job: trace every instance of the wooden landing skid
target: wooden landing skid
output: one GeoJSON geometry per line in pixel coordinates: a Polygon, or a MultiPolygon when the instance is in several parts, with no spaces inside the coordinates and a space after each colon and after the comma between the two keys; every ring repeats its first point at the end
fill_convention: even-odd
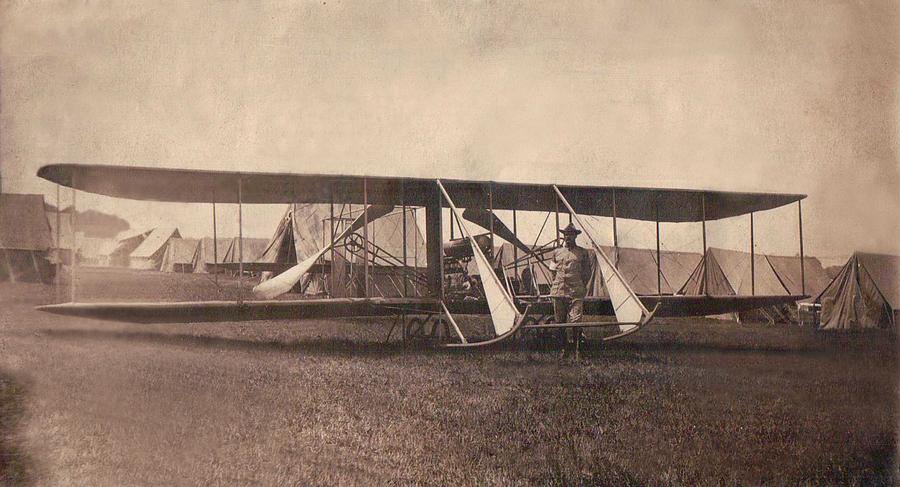
{"type": "Polygon", "coordinates": [[[447,343],[442,346],[446,348],[476,348],[489,346],[504,341],[514,335],[519,330],[529,314],[531,306],[529,305],[510,330],[505,333],[488,340],[477,342],[447,343]]]}
{"type": "Polygon", "coordinates": [[[637,331],[651,322],[655,316],[660,306],[658,302],[651,311],[644,318],[640,323],[601,322],[555,323],[533,325],[523,325],[531,309],[530,304],[511,330],[503,334],[488,340],[478,342],[458,343],[449,343],[442,345],[447,348],[475,348],[491,346],[504,341],[514,335],[521,329],[554,329],[577,328],[593,328],[608,327],[624,325],[636,325],[623,332],[603,338],[603,341],[609,341],[624,337],[637,331]]]}

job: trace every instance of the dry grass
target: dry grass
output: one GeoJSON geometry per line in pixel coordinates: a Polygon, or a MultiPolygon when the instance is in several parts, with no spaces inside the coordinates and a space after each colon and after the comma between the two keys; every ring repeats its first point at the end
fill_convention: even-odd
{"type": "Polygon", "coordinates": [[[18,426],[24,413],[24,407],[25,387],[0,370],[0,485],[25,485],[31,481],[30,462],[27,455],[22,449],[18,426]]]}
{"type": "MultiPolygon", "coordinates": [[[[136,326],[56,317],[32,311],[31,303],[52,298],[35,286],[6,286],[0,290],[4,306],[0,316],[0,366],[28,383],[24,418],[15,425],[39,483],[105,485],[133,484],[394,485],[738,485],[889,485],[895,472],[897,357],[893,334],[817,335],[808,331],[701,320],[663,322],[622,342],[587,348],[578,363],[555,352],[513,349],[452,353],[383,342],[388,323],[373,320],[136,326]]],[[[164,288],[172,300],[197,293],[195,277],[145,276],[150,282],[134,285],[134,275],[94,273],[113,285],[83,284],[81,290],[119,291],[133,299],[141,288],[153,294],[164,288]]]]}

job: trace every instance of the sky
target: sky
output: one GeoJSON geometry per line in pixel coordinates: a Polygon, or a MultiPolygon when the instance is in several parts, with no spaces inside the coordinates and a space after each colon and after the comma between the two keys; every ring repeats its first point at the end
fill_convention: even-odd
{"type": "MultiPolygon", "coordinates": [[[[40,192],[55,202],[55,186],[34,176],[40,165],[64,162],[230,170],[414,176],[557,183],[803,193],[804,243],[808,254],[839,260],[856,249],[900,254],[900,148],[898,122],[900,111],[900,21],[896,2],[720,2],[334,2],[6,2],[0,9],[0,188],[5,192],[40,192]]],[[[124,201],[80,193],[78,208],[94,208],[121,215],[138,229],[173,222],[186,237],[211,233],[210,206],[124,201]]],[[[758,251],[791,255],[798,251],[796,206],[759,214],[756,218],[758,251]]],[[[709,245],[745,249],[749,237],[747,218],[710,223],[709,245]]],[[[283,207],[244,206],[245,235],[270,237],[283,207]]],[[[701,250],[699,224],[670,224],[662,226],[663,248],[701,250]]],[[[621,245],[653,246],[654,227],[645,223],[621,222],[621,245]]],[[[221,207],[219,234],[236,234],[236,208],[221,207]]]]}

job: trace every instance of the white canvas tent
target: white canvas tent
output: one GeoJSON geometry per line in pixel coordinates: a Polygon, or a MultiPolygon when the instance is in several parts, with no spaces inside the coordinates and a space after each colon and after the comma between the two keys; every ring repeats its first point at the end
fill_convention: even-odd
{"type": "Polygon", "coordinates": [[[900,307],[900,257],[889,255],[857,252],[849,259],[840,272],[822,292],[815,298],[815,302],[821,304],[821,310],[818,328],[825,330],[845,330],[869,328],[896,328],[897,312],[900,307]]]}
{"type": "Polygon", "coordinates": [[[193,272],[193,261],[198,247],[199,241],[195,239],[170,238],[160,268],[164,272],[170,272],[189,273],[193,272]]]}
{"type": "Polygon", "coordinates": [[[827,274],[819,259],[812,257],[804,257],[802,270],[799,256],[778,256],[766,255],[765,257],[780,281],[790,294],[796,295],[805,294],[814,297],[827,287],[832,279],[827,274]]]}
{"type": "Polygon", "coordinates": [[[208,273],[212,271],[212,264],[216,263],[217,258],[219,264],[224,261],[225,255],[231,243],[231,239],[214,239],[210,237],[203,237],[199,242],[192,260],[192,268],[194,273],[208,273]]]}
{"type": "Polygon", "coordinates": [[[157,228],[152,231],[129,256],[130,267],[135,269],[152,270],[160,270],[162,262],[169,240],[173,238],[181,238],[178,228],[166,226],[157,228]]]}
{"type": "Polygon", "coordinates": [[[222,262],[227,263],[239,263],[241,259],[245,262],[257,262],[260,256],[268,244],[268,240],[257,238],[244,237],[241,239],[234,237],[229,242],[224,257],[222,257],[222,262]],[[242,240],[242,249],[239,244],[242,240]]]}
{"type": "Polygon", "coordinates": [[[132,230],[123,232],[116,237],[116,243],[113,249],[108,255],[108,261],[110,266],[123,267],[128,267],[130,264],[130,256],[152,232],[152,228],[147,230],[132,230]]]}

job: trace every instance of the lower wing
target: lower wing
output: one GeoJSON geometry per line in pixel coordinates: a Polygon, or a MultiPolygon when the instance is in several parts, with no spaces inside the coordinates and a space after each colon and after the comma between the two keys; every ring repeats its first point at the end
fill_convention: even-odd
{"type": "MultiPolygon", "coordinates": [[[[138,323],[173,323],[224,322],[266,320],[293,320],[344,317],[388,316],[402,312],[409,314],[437,312],[441,310],[440,300],[430,298],[326,298],[320,299],[233,302],[228,301],[97,303],[67,303],[39,306],[38,310],[60,315],[138,323]]],[[[790,304],[806,297],[799,295],[786,296],[640,296],[641,301],[650,309],[659,304],[656,317],[704,316],[746,311],[758,308],[790,304]]],[[[489,314],[488,306],[482,301],[447,302],[447,309],[454,314],[489,314]]],[[[612,303],[606,298],[586,298],[585,313],[592,315],[613,315],[612,303]]],[[[546,301],[532,302],[531,315],[552,313],[552,304],[546,301]]]]}

